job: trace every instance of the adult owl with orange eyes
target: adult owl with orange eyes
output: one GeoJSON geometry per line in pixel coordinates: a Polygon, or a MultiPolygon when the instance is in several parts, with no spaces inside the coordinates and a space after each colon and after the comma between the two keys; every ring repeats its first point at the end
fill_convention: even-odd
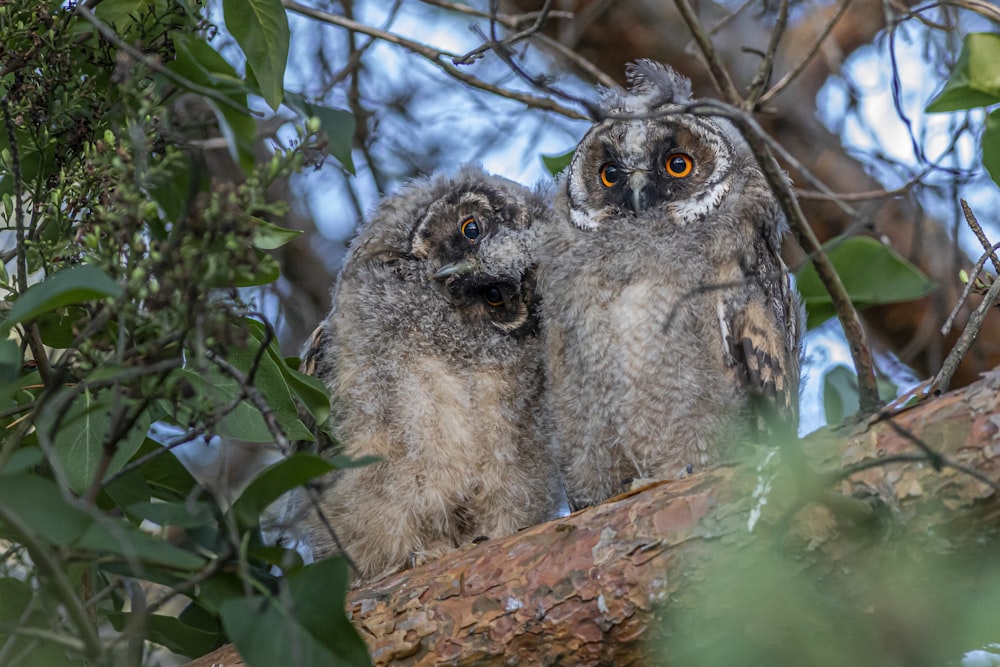
{"type": "Polygon", "coordinates": [[[337,472],[321,492],[320,511],[302,498],[296,529],[319,558],[342,548],[358,566],[362,580],[425,560],[478,538],[506,535],[554,516],[561,501],[561,489],[555,456],[548,448],[542,407],[543,377],[542,344],[539,336],[534,258],[540,231],[552,219],[548,195],[467,165],[451,178],[442,175],[413,181],[382,202],[353,242],[333,294],[334,308],[314,334],[303,359],[303,368],[325,382],[331,392],[331,430],[337,441],[334,452],[352,457],[377,456],[380,462],[337,472]]]}
{"type": "Polygon", "coordinates": [[[603,501],[621,490],[624,481],[633,478],[674,478],[718,462],[745,431],[758,427],[754,407],[761,397],[794,425],[797,419],[802,310],[778,251],[786,223],[777,201],[744,141],[726,120],[686,113],[691,84],[668,67],[649,61],[638,61],[628,66],[629,89],[602,90],[603,117],[585,134],[560,182],[555,205],[557,222],[545,236],[539,276],[549,389],[547,400],[571,506],[577,508],[603,501]]]}

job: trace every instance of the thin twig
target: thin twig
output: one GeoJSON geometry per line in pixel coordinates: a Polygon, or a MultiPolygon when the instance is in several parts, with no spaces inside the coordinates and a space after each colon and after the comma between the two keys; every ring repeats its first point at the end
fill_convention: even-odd
{"type": "Polygon", "coordinates": [[[996,274],[1000,277],[1000,260],[996,254],[997,245],[993,245],[983,231],[976,217],[965,199],[960,199],[960,203],[966,222],[977,238],[993,263],[996,274]]]}
{"type": "Polygon", "coordinates": [[[731,105],[735,107],[742,107],[744,100],[737,89],[709,37],[705,32],[694,10],[687,0],[675,0],[675,4],[697,43],[705,59],[711,76],[717,88],[731,105]]]}
{"type": "Polygon", "coordinates": [[[847,10],[852,0],[842,0],[834,13],[816,38],[804,57],[800,59],[792,70],[787,73],[775,84],[761,96],[757,104],[758,108],[764,107],[777,96],[804,71],[818,53],[823,44],[837,23],[847,10]]]}
{"type": "Polygon", "coordinates": [[[104,651],[95,628],[91,624],[82,602],[76,595],[73,585],[65,573],[63,564],[57,561],[46,546],[37,537],[33,530],[23,522],[20,516],[4,506],[0,504],[0,518],[15,535],[17,540],[27,548],[32,560],[42,573],[46,575],[49,585],[55,589],[70,618],[80,635],[84,648],[83,654],[89,659],[98,660],[103,656],[104,651]]]}
{"type": "Polygon", "coordinates": [[[937,390],[941,392],[947,391],[956,370],[968,352],[982,328],[987,313],[1000,295],[1000,278],[995,280],[980,304],[971,314],[963,332],[946,358],[936,378],[937,390]]]}
{"type": "Polygon", "coordinates": [[[787,26],[789,0],[781,0],[777,19],[771,33],[768,47],[755,75],[748,88],[747,96],[743,106],[747,111],[753,111],[757,109],[762,95],[772,76],[774,62],[778,46],[787,26]]]}
{"type": "Polygon", "coordinates": [[[489,83],[468,74],[446,60],[446,57],[453,57],[458,54],[450,54],[421,43],[332,14],[302,5],[292,0],[282,0],[282,5],[288,10],[313,19],[359,32],[402,47],[424,58],[453,78],[476,88],[510,99],[520,102],[530,107],[557,113],[572,119],[586,120],[587,116],[559,104],[551,99],[505,89],[489,83]]]}
{"type": "MultiPolygon", "coordinates": [[[[994,251],[1000,248],[1000,242],[991,246],[987,247],[987,251],[980,256],[969,275],[964,289],[952,311],[941,329],[941,334],[945,335],[949,334],[959,313],[973,290],[981,275],[985,267],[985,262],[991,255],[995,256],[994,251]]],[[[992,278],[993,282],[998,278],[992,278]]]]}

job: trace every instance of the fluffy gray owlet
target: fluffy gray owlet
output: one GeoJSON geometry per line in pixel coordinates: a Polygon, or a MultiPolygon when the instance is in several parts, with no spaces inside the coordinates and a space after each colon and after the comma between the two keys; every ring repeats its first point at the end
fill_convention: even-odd
{"type": "MultiPolygon", "coordinates": [[[[423,561],[481,536],[497,537],[553,517],[562,494],[557,463],[548,446],[542,422],[543,362],[537,315],[534,256],[541,228],[552,218],[547,196],[470,166],[451,178],[441,176],[415,181],[382,203],[353,242],[333,294],[334,308],[314,334],[303,365],[326,383],[332,393],[332,428],[342,453],[352,457],[379,456],[381,463],[339,472],[322,494],[322,507],[341,544],[366,579],[405,565],[413,556],[423,561]]],[[[307,507],[302,521],[315,557],[336,550],[331,534],[314,510],[307,507]]]]}
{"type": "Polygon", "coordinates": [[[745,143],[726,121],[677,112],[690,98],[690,83],[667,67],[644,59],[628,66],[629,90],[603,90],[603,107],[611,117],[594,125],[585,135],[559,185],[555,206],[557,222],[546,235],[539,279],[550,391],[549,401],[570,503],[575,508],[600,502],[620,491],[623,480],[639,477],[674,478],[692,466],[697,470],[720,460],[725,448],[750,422],[750,403],[755,394],[770,397],[781,415],[794,424],[797,420],[801,309],[780,256],[780,239],[787,226],[775,197],[745,143]]]}

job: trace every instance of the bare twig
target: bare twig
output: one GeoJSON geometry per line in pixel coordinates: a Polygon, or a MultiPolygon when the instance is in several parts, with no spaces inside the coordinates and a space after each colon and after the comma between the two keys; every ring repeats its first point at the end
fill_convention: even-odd
{"type": "Polygon", "coordinates": [[[570,118],[584,120],[586,116],[551,99],[510,90],[491,84],[464,72],[446,59],[457,56],[389,32],[373,28],[358,22],[302,5],[292,0],[282,0],[283,6],[288,10],[313,19],[359,32],[402,47],[424,58],[453,78],[476,88],[510,99],[520,102],[530,107],[557,113],[570,118]]]}
{"type": "Polygon", "coordinates": [[[983,231],[976,217],[965,199],[960,199],[960,203],[966,222],[977,238],[991,260],[993,264],[996,274],[1000,277],[1000,259],[996,256],[997,245],[992,244],[983,231]]]}
{"type": "MultiPolygon", "coordinates": [[[[941,334],[946,335],[950,332],[958,315],[972,291],[976,288],[976,285],[985,267],[985,261],[993,255],[995,250],[1000,249],[1000,242],[991,246],[987,247],[987,252],[980,256],[969,275],[964,289],[952,311],[941,329],[941,334]]],[[[993,278],[994,281],[998,279],[993,278]]]]}
{"type": "Polygon", "coordinates": [[[837,23],[847,10],[852,0],[842,0],[834,13],[816,38],[804,57],[798,61],[793,69],[787,73],[775,84],[761,96],[757,103],[758,108],[763,107],[777,96],[800,75],[818,53],[823,44],[837,23]]]}
{"type": "Polygon", "coordinates": [[[732,80],[730,75],[718,54],[710,38],[702,26],[693,8],[687,0],[675,0],[675,4],[697,43],[706,61],[709,71],[716,86],[723,95],[728,103],[735,107],[742,107],[744,101],[732,80]]]}
{"type": "Polygon", "coordinates": [[[756,110],[759,106],[759,102],[764,91],[770,80],[773,70],[774,61],[778,46],[787,26],[789,4],[789,0],[781,0],[777,19],[771,33],[768,47],[755,75],[748,88],[747,96],[743,107],[749,111],[756,110]]]}
{"type": "MultiPolygon", "coordinates": [[[[936,378],[937,390],[941,392],[946,391],[949,387],[953,376],[959,365],[968,352],[982,328],[987,313],[1000,295],[1000,279],[996,279],[979,305],[970,316],[963,332],[946,358],[936,378]]],[[[974,280],[970,276],[970,281],[974,280]]]]}

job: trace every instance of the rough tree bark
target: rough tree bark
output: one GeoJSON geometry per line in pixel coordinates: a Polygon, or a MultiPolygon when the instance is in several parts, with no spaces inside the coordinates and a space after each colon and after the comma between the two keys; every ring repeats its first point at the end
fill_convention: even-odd
{"type": "MultiPolygon", "coordinates": [[[[347,604],[354,621],[368,643],[376,665],[503,664],[644,665],[650,640],[669,630],[671,606],[702,573],[700,569],[721,538],[738,548],[787,529],[792,547],[805,559],[820,556],[837,564],[849,554],[878,557],[863,540],[852,540],[848,529],[874,505],[888,508],[896,528],[916,527],[930,534],[968,524],[970,532],[1000,516],[1000,500],[994,490],[1000,474],[1000,372],[997,368],[977,383],[869,424],[814,434],[801,443],[815,470],[834,471],[864,462],[920,453],[913,440],[920,439],[951,463],[976,470],[982,480],[947,465],[938,472],[927,458],[878,465],[853,474],[806,498],[774,491],[762,517],[749,529],[761,476],[753,466],[724,466],[680,480],[664,483],[501,539],[454,552],[443,559],[350,592],[347,604]]],[[[188,667],[233,667],[244,664],[231,644],[191,663],[188,667]]]]}

